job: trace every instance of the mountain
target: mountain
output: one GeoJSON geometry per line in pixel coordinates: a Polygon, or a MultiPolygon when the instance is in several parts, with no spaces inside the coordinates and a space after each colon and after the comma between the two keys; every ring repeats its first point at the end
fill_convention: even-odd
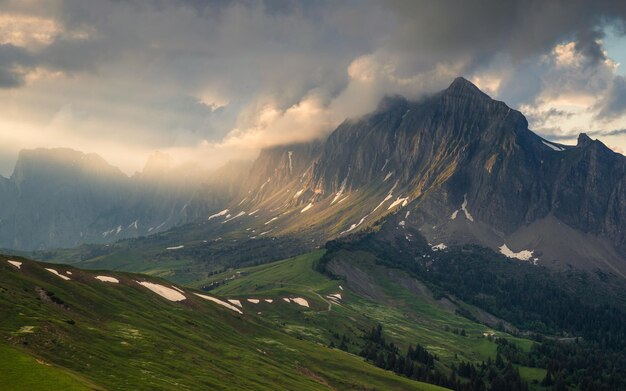
{"type": "MultiPolygon", "coordinates": [[[[0,247],[24,250],[44,249],[54,247],[71,247],[83,243],[107,243],[123,238],[134,237],[162,231],[177,225],[192,221],[224,205],[239,191],[235,175],[224,175],[221,171],[207,172],[197,167],[170,167],[167,156],[157,154],[151,157],[143,171],[130,178],[95,154],[85,154],[68,148],[27,150],[21,151],[11,178],[0,178],[0,247]]],[[[248,169],[244,164],[233,163],[221,169],[231,173],[248,169]]]]}
{"type": "Polygon", "coordinates": [[[308,143],[279,146],[263,150],[250,169],[238,194],[220,211],[202,216],[198,220],[160,235],[96,250],[92,248],[36,256],[48,260],[60,257],[68,262],[85,261],[92,267],[117,267],[144,271],[160,268],[152,260],[177,265],[176,270],[185,271],[181,281],[188,281],[200,272],[210,272],[230,264],[265,262],[323,246],[327,241],[384,226],[391,240],[415,241],[421,236],[432,246],[442,248],[472,244],[488,248],[507,259],[562,269],[572,268],[626,276],[626,158],[582,133],[576,146],[549,142],[531,131],[524,116],[504,103],[492,99],[467,80],[459,77],[445,90],[415,102],[396,96],[385,98],[374,112],[357,119],[346,120],[325,139],[308,143]]]}
{"type": "Polygon", "coordinates": [[[470,243],[485,246],[510,258],[561,268],[570,266],[590,270],[599,269],[626,276],[626,158],[582,133],[576,145],[568,146],[547,141],[529,130],[525,116],[503,103],[492,99],[467,80],[458,77],[444,92],[413,102],[397,96],[384,99],[375,112],[358,119],[345,121],[322,142],[277,147],[263,151],[253,166],[247,192],[229,206],[228,213],[213,220],[222,225],[219,235],[247,228],[251,238],[262,234],[276,236],[295,234],[309,238],[315,245],[368,228],[381,219],[393,219],[400,228],[397,235],[404,238],[406,229],[414,228],[433,245],[450,246],[470,243]]]}

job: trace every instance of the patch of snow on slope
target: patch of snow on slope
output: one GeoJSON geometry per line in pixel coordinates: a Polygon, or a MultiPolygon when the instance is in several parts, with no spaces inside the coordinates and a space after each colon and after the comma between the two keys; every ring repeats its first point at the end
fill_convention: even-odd
{"type": "Polygon", "coordinates": [[[467,208],[468,203],[467,198],[465,193],[464,198],[464,200],[462,204],[460,209],[454,211],[449,219],[454,220],[457,218],[458,214],[459,211],[463,211],[465,216],[468,221],[474,222],[474,218],[473,217],[470,213],[467,208]]]}
{"type": "Polygon", "coordinates": [[[138,229],[138,220],[135,220],[134,222],[130,224],[127,228],[131,228],[132,227],[136,229],[138,229]]]}
{"type": "Polygon", "coordinates": [[[307,300],[303,298],[299,298],[293,298],[292,301],[301,306],[308,307],[309,307],[309,304],[307,300]]]}
{"type": "Polygon", "coordinates": [[[119,225],[116,230],[116,235],[119,234],[122,230],[123,229],[121,225],[119,225]]]}
{"type": "Polygon", "coordinates": [[[408,197],[403,198],[397,197],[397,198],[388,208],[388,210],[390,210],[396,206],[402,204],[402,206],[405,206],[408,201],[408,197]]]}
{"type": "Polygon", "coordinates": [[[168,300],[177,302],[185,300],[187,298],[183,294],[173,289],[166,287],[162,285],[149,282],[145,281],[139,282],[141,281],[134,281],[155,293],[167,299],[168,300]]]}
{"type": "Polygon", "coordinates": [[[288,303],[292,302],[291,301],[291,299],[287,298],[283,298],[284,301],[288,303]]]}
{"type": "Polygon", "coordinates": [[[46,268],[46,270],[53,274],[54,274],[61,278],[65,280],[70,280],[70,278],[64,275],[60,274],[57,270],[49,268],[46,268]]]}
{"type": "Polygon", "coordinates": [[[271,232],[272,231],[274,230],[272,229],[270,229],[270,230],[262,232],[257,236],[263,236],[271,232]]]}
{"type": "Polygon", "coordinates": [[[94,278],[96,279],[105,282],[115,283],[119,283],[119,280],[116,278],[108,276],[99,275],[94,278]]]}
{"type": "Polygon", "coordinates": [[[249,299],[251,298],[247,299],[247,301],[254,304],[257,304],[261,301],[258,299],[249,299]]]}
{"type": "Polygon", "coordinates": [[[289,169],[291,175],[293,171],[292,159],[293,151],[288,151],[289,169]]]}
{"type": "Polygon", "coordinates": [[[240,314],[244,313],[236,307],[228,303],[218,299],[210,296],[197,293],[193,293],[197,296],[223,306],[227,308],[240,314]]]}
{"type": "Polygon", "coordinates": [[[444,243],[440,243],[440,244],[435,245],[430,248],[434,251],[440,251],[446,249],[447,247],[444,243]]]}
{"type": "Polygon", "coordinates": [[[467,204],[468,204],[466,196],[466,193],[464,196],[464,201],[462,205],[461,204],[461,209],[464,213],[466,217],[469,221],[474,222],[474,220],[472,216],[469,212],[467,208],[467,204]]]}
{"type": "Polygon", "coordinates": [[[385,159],[385,162],[383,166],[380,171],[383,172],[387,165],[389,161],[389,159],[385,159]]]}
{"type": "Polygon", "coordinates": [[[225,216],[229,211],[229,209],[226,209],[219,212],[208,217],[208,220],[213,220],[211,219],[215,218],[222,216],[225,216]]]}
{"type": "Polygon", "coordinates": [[[19,269],[21,269],[22,262],[10,260],[7,261],[7,262],[15,267],[19,269]]]}
{"type": "Polygon", "coordinates": [[[542,139],[542,143],[552,149],[552,150],[560,152],[560,151],[564,151],[565,149],[561,147],[559,147],[543,140],[542,139]]]}
{"type": "Polygon", "coordinates": [[[346,187],[349,174],[350,173],[348,173],[342,182],[342,183],[339,190],[336,194],[334,198],[331,202],[331,206],[332,205],[341,197],[344,192],[346,187]]]}
{"type": "Polygon", "coordinates": [[[533,256],[533,251],[527,250],[523,250],[519,252],[514,252],[510,249],[508,247],[505,243],[503,245],[499,247],[500,253],[501,253],[507,257],[521,260],[526,261],[530,260],[533,256]]]}
{"type": "Polygon", "coordinates": [[[278,216],[277,216],[264,223],[264,225],[267,225],[274,221],[278,219],[278,216]]]}
{"type": "Polygon", "coordinates": [[[241,301],[236,299],[228,299],[228,303],[229,301],[230,303],[235,305],[239,307],[242,307],[241,301]]]}
{"type": "Polygon", "coordinates": [[[259,212],[260,209],[256,209],[255,211],[248,213],[249,216],[253,216],[254,215],[258,212],[259,212]]]}
{"type": "Polygon", "coordinates": [[[236,215],[230,218],[225,220],[223,223],[225,223],[233,220],[246,214],[246,212],[242,211],[240,212],[236,215]]]}
{"type": "Polygon", "coordinates": [[[336,299],[341,300],[342,298],[342,294],[340,293],[337,293],[328,295],[330,297],[334,297],[336,299]]]}
{"type": "Polygon", "coordinates": [[[265,186],[271,181],[271,177],[269,178],[268,179],[268,180],[262,184],[259,190],[260,191],[262,191],[265,186]]]}
{"type": "Polygon", "coordinates": [[[407,219],[409,217],[410,213],[410,211],[407,211],[405,215],[405,219],[407,219]]]}
{"type": "Polygon", "coordinates": [[[302,209],[300,213],[304,213],[305,212],[311,208],[313,207],[313,203],[309,203],[307,206],[302,209]]]}
{"type": "Polygon", "coordinates": [[[388,180],[394,173],[393,171],[392,171],[388,173],[385,177],[383,181],[384,182],[388,180]]]}
{"type": "Polygon", "coordinates": [[[247,197],[246,197],[241,201],[240,202],[237,206],[241,206],[247,199],[247,197]]]}
{"type": "Polygon", "coordinates": [[[265,299],[264,301],[268,303],[272,303],[273,301],[273,299],[265,299]]]}
{"type": "Polygon", "coordinates": [[[179,245],[177,246],[167,247],[166,250],[176,250],[184,248],[184,245],[179,245]]]}
{"type": "Polygon", "coordinates": [[[297,191],[294,196],[293,199],[294,197],[294,199],[299,197],[305,190],[306,189],[302,189],[298,191],[297,191]]]}

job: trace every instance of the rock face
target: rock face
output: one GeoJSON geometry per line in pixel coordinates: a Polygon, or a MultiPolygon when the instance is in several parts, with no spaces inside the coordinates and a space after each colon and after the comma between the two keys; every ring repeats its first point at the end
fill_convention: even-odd
{"type": "Polygon", "coordinates": [[[385,216],[399,224],[398,236],[411,240],[405,231],[414,228],[435,244],[477,243],[499,251],[504,244],[514,255],[525,250],[533,254],[529,261],[547,264],[568,264],[585,268],[600,268],[626,275],[626,158],[582,134],[577,145],[567,146],[547,141],[529,130],[525,117],[502,102],[493,100],[464,78],[458,78],[446,90],[414,103],[401,97],[390,97],[383,100],[376,111],[359,119],[344,121],[326,140],[312,144],[276,148],[264,151],[253,166],[253,178],[242,207],[248,210],[261,209],[268,219],[275,218],[269,226],[278,234],[296,231],[309,233],[320,241],[358,231],[385,216]],[[562,242],[575,233],[578,240],[568,246],[562,242]]]}
{"type": "MultiPolygon", "coordinates": [[[[81,243],[103,243],[162,231],[176,225],[195,220],[222,206],[241,190],[231,179],[225,181],[220,178],[235,178],[241,175],[218,175],[221,173],[205,173],[190,167],[170,168],[164,156],[154,156],[142,172],[130,178],[95,154],[86,154],[68,149],[38,149],[21,151],[11,178],[0,178],[0,247],[27,250],[74,246],[81,243]]],[[[237,167],[232,165],[222,170],[246,171],[248,167],[237,167]]]]}

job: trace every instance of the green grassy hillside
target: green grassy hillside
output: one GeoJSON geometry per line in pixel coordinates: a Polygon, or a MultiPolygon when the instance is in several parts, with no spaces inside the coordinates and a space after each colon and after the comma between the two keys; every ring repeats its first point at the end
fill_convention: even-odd
{"type": "MultiPolygon", "coordinates": [[[[192,289],[173,286],[165,281],[135,274],[85,271],[62,265],[49,265],[23,259],[11,258],[22,263],[19,268],[9,263],[7,257],[0,257],[0,330],[2,355],[0,389],[32,389],[28,385],[31,381],[47,390],[90,389],[133,390],[207,389],[266,390],[380,389],[391,390],[435,390],[440,388],[408,379],[374,367],[357,356],[304,339],[274,327],[274,322],[267,320],[263,309],[244,304],[242,314],[197,296],[192,289]],[[172,293],[184,296],[184,301],[171,301],[141,285],[137,281],[157,284],[172,293]],[[118,279],[118,283],[96,280],[97,275],[118,279]],[[45,269],[55,269],[63,278],[45,269]]],[[[286,315],[307,317],[307,309],[296,304],[276,301],[275,306],[286,315]]]]}
{"type": "MultiPolygon", "coordinates": [[[[478,309],[459,301],[452,302],[448,299],[436,299],[426,286],[401,271],[378,266],[366,253],[344,254],[343,272],[350,274],[347,279],[334,279],[315,271],[315,264],[325,252],[321,250],[297,257],[264,265],[232,270],[213,276],[209,280],[200,282],[199,286],[212,287],[211,293],[243,300],[244,308],[253,307],[263,312],[263,318],[273,322],[276,326],[295,336],[325,344],[339,345],[345,334],[348,338],[347,350],[357,354],[362,347],[354,342],[373,326],[381,324],[395,344],[404,349],[411,345],[421,344],[438,357],[436,366],[447,373],[461,362],[479,363],[496,358],[497,347],[496,338],[504,338],[520,347],[523,351],[529,351],[533,342],[527,339],[519,338],[459,315],[457,310],[462,309],[479,317],[488,316],[478,309]],[[279,300],[285,297],[302,297],[307,299],[311,308],[303,313],[288,305],[275,306],[264,303],[254,304],[245,303],[247,298],[271,298],[279,300]],[[331,300],[328,295],[341,293],[341,300],[331,300]],[[485,332],[492,337],[485,337],[485,332]]],[[[537,372],[529,370],[521,372],[528,382],[537,379],[537,372]]]]}

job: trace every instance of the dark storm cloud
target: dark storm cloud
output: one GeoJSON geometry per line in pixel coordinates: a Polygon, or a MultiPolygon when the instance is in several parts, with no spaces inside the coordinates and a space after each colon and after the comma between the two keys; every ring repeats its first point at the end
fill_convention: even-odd
{"type": "MultiPolygon", "coordinates": [[[[32,46],[15,44],[0,46],[0,87],[28,91],[22,99],[29,104],[37,93],[48,94],[40,102],[46,112],[40,117],[53,118],[68,129],[77,128],[87,137],[100,136],[107,121],[117,121],[107,128],[107,136],[130,143],[149,139],[151,149],[218,141],[234,131],[240,136],[248,130],[274,132],[271,121],[280,121],[281,133],[274,140],[288,139],[287,132],[298,133],[311,118],[325,125],[306,133],[318,137],[346,117],[370,111],[385,94],[400,94],[413,98],[446,87],[455,76],[478,77],[494,75],[500,84],[494,95],[515,107],[531,103],[547,91],[585,91],[599,96],[609,89],[612,93],[595,108],[601,118],[613,118],[626,112],[626,95],[623,80],[614,81],[601,41],[608,25],[623,35],[626,4],[616,1],[541,1],[537,0],[431,1],[399,0],[382,1],[192,0],[107,1],[103,0],[58,0],[37,4],[15,0],[0,0],[0,7],[6,14],[31,15],[54,20],[61,27],[48,43],[32,46]],[[560,69],[551,57],[556,44],[574,42],[574,50],[585,60],[582,68],[560,69]],[[54,78],[43,92],[25,82],[31,72],[41,77],[54,78]],[[72,114],[81,112],[93,127],[82,126],[72,114]],[[71,103],[72,111],[59,109],[71,103]],[[300,120],[291,121],[289,113],[300,120]]],[[[536,113],[538,122],[557,118],[558,113],[536,113]]]]}

